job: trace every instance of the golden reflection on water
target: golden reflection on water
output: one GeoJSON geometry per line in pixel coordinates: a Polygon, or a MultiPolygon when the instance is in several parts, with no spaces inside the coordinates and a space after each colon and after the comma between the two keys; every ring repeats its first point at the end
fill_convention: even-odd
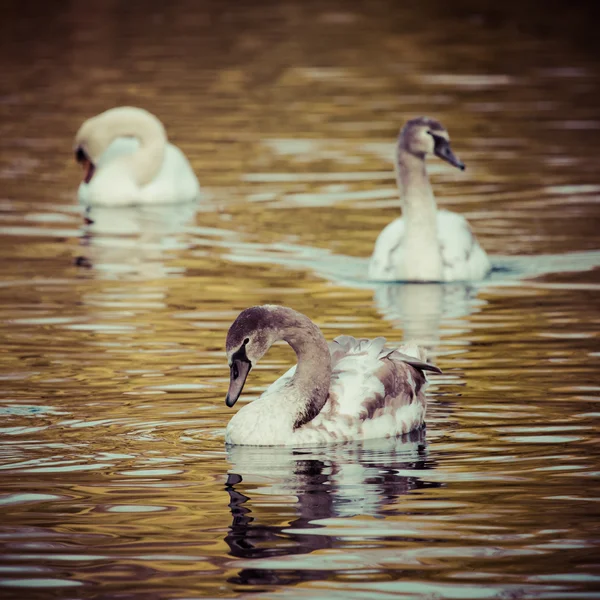
{"type": "MultiPolygon", "coordinates": [[[[28,11],[28,5],[11,1],[2,6],[0,109],[1,354],[0,447],[0,587],[8,596],[25,597],[229,597],[259,592],[265,595],[363,597],[403,593],[407,597],[589,597],[598,591],[596,502],[598,495],[598,194],[598,70],[587,20],[489,3],[427,1],[422,3],[229,3],[180,1],[88,4],[77,1],[28,11]],[[307,450],[225,449],[222,436],[231,412],[223,403],[228,378],[223,349],[226,330],[241,308],[264,302],[288,304],[314,318],[329,339],[340,334],[421,339],[445,373],[432,384],[427,431],[397,441],[307,450]],[[440,205],[465,214],[500,269],[486,286],[369,286],[364,279],[365,261],[379,232],[399,211],[391,164],[395,134],[407,116],[433,114],[448,126],[454,146],[469,168],[464,174],[432,162],[430,170],[440,205]],[[82,120],[112,105],[142,105],[163,119],[171,139],[187,153],[204,189],[197,208],[110,211],[95,209],[86,226],[74,199],[80,173],[72,161],[72,137],[82,120]]],[[[246,401],[255,397],[294,360],[290,348],[275,346],[248,381],[246,401]]]]}

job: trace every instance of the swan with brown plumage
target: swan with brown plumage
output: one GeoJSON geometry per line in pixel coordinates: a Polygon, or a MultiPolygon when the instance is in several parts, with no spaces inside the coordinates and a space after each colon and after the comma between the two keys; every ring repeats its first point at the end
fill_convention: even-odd
{"type": "Polygon", "coordinates": [[[227,335],[226,350],[230,372],[230,383],[225,403],[231,408],[239,398],[249,372],[275,342],[282,340],[288,343],[297,354],[297,364],[277,380],[257,399],[243,406],[231,419],[226,430],[226,443],[236,445],[271,446],[322,445],[330,443],[398,436],[423,426],[426,410],[425,371],[442,372],[425,361],[424,351],[414,344],[393,348],[385,346],[385,338],[379,337],[372,340],[341,336],[328,344],[320,330],[308,317],[290,308],[273,305],[264,305],[247,308],[236,318],[227,335]]]}

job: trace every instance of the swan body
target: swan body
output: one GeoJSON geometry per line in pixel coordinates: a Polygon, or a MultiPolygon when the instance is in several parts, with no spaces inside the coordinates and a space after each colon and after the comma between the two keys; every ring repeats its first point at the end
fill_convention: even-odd
{"type": "Polygon", "coordinates": [[[434,154],[462,170],[466,167],[455,155],[450,148],[448,133],[440,123],[427,117],[421,117],[407,122],[400,132],[398,141],[396,171],[401,196],[403,216],[390,223],[379,235],[369,264],[369,279],[380,281],[421,281],[438,282],[482,280],[491,271],[491,264],[485,252],[479,244],[466,219],[461,215],[445,210],[438,210],[425,167],[425,157],[434,154]]]}
{"type": "Polygon", "coordinates": [[[75,139],[76,160],[84,166],[85,176],[78,189],[79,202],[87,206],[110,206],[155,205],[191,202],[198,198],[200,191],[199,183],[186,157],[180,149],[167,141],[166,133],[162,124],[154,115],[142,109],[131,107],[120,107],[109,110],[86,121],[79,130],[75,139]]]}
{"type": "Polygon", "coordinates": [[[381,281],[403,281],[410,280],[425,281],[462,282],[484,279],[492,268],[489,259],[475,237],[467,221],[462,215],[445,210],[438,210],[435,216],[437,244],[423,249],[419,254],[411,253],[404,242],[406,226],[405,221],[401,216],[387,225],[378,237],[369,266],[369,279],[381,281]],[[441,268],[432,279],[419,279],[419,275],[427,272],[428,265],[435,264],[441,259],[441,268]],[[409,279],[405,265],[410,261],[417,272],[409,279]]]}
{"type": "Polygon", "coordinates": [[[426,409],[426,383],[425,370],[440,372],[438,368],[425,362],[424,352],[414,344],[397,349],[386,347],[383,337],[370,340],[341,335],[328,345],[318,328],[305,316],[289,308],[267,305],[245,309],[231,326],[227,338],[227,351],[231,372],[230,386],[226,401],[232,407],[240,394],[249,371],[275,341],[286,340],[297,353],[298,363],[277,380],[257,399],[241,408],[231,419],[226,430],[226,442],[233,445],[280,446],[322,445],[331,443],[400,436],[420,427],[424,421],[426,409]]]}

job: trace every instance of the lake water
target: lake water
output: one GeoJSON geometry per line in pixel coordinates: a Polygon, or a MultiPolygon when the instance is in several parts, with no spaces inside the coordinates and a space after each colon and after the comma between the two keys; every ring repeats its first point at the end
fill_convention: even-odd
{"type": "MultiPolygon", "coordinates": [[[[600,594],[599,293],[600,287],[600,131],[598,43],[583,3],[549,4],[546,14],[530,1],[511,7],[466,0],[235,3],[149,0],[36,4],[11,0],[0,7],[0,277],[0,381],[0,597],[38,599],[346,598],[597,598],[600,594]],[[229,325],[241,309],[260,302],[290,305],[314,319],[329,340],[339,334],[421,339],[445,374],[432,377],[426,430],[401,439],[315,449],[224,448],[224,429],[233,412],[223,403],[229,379],[223,343],[229,325]],[[365,261],[380,230],[400,212],[391,164],[396,133],[405,119],[421,114],[433,115],[447,125],[466,172],[432,161],[429,169],[440,205],[465,214],[499,270],[481,286],[371,285],[365,280],[365,261]],[[96,210],[86,226],[75,198],[80,172],[72,157],[72,137],[83,120],[114,105],[141,105],[161,117],[173,141],[187,153],[205,191],[199,209],[96,210]]],[[[251,374],[241,403],[256,397],[294,361],[291,349],[277,345],[251,374]]]]}

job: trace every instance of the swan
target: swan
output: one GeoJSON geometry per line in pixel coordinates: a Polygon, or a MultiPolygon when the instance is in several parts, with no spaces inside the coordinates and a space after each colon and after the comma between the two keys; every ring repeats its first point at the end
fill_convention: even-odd
{"type": "Polygon", "coordinates": [[[442,124],[428,117],[420,117],[408,121],[401,129],[397,144],[396,174],[401,197],[403,215],[386,226],[377,239],[369,264],[368,275],[370,280],[387,281],[418,281],[441,282],[481,280],[491,271],[490,261],[474,235],[466,219],[461,215],[445,210],[438,210],[426,169],[425,160],[428,155],[435,155],[463,171],[466,167],[451,150],[448,133],[442,124]]]}
{"type": "Polygon", "coordinates": [[[426,411],[425,370],[441,372],[438,368],[424,361],[424,351],[414,344],[397,349],[385,346],[385,338],[359,339],[349,336],[338,336],[329,346],[319,328],[306,316],[290,308],[273,305],[250,307],[241,312],[230,327],[226,340],[226,350],[230,372],[230,382],[226,400],[227,407],[233,407],[240,395],[249,372],[275,341],[287,341],[297,355],[297,364],[271,385],[259,398],[241,408],[230,420],[225,432],[226,443],[232,445],[277,446],[323,445],[329,443],[399,436],[422,426],[426,411]]]}
{"type": "Polygon", "coordinates": [[[108,110],[85,121],[76,133],[74,148],[76,161],[84,168],[84,178],[78,189],[79,202],[88,206],[121,206],[180,203],[193,201],[199,196],[200,190],[198,180],[183,152],[168,141],[164,127],[159,119],[144,109],[133,107],[116,107],[108,110]]]}

